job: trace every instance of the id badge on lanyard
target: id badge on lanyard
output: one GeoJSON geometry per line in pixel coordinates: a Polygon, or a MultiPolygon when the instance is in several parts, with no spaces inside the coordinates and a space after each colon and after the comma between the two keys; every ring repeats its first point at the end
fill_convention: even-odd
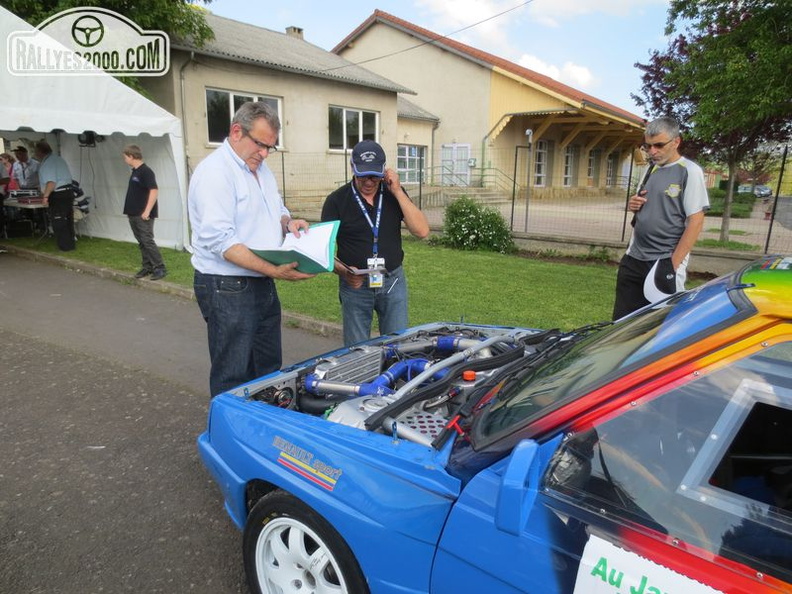
{"type": "Polygon", "coordinates": [[[352,186],[353,193],[364,216],[372,229],[373,237],[373,257],[367,259],[368,277],[369,282],[368,284],[369,288],[380,288],[383,286],[385,265],[385,259],[378,256],[378,236],[382,210],[383,200],[383,192],[381,184],[379,191],[379,201],[377,208],[376,221],[372,221],[353,183],[352,186]]]}
{"type": "Polygon", "coordinates": [[[367,264],[369,271],[368,275],[370,288],[381,288],[383,284],[384,275],[382,271],[385,265],[385,258],[373,257],[367,259],[367,264]]]}

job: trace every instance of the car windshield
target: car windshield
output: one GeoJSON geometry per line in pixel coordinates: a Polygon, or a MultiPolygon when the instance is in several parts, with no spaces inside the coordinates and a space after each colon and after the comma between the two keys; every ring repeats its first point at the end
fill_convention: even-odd
{"type": "Polygon", "coordinates": [[[485,443],[509,434],[553,409],[631,371],[697,335],[707,332],[738,312],[725,290],[724,283],[714,283],[686,293],[681,293],[652,308],[591,333],[578,334],[573,331],[557,342],[549,356],[527,357],[524,367],[503,380],[479,407],[473,430],[474,441],[485,443]]]}

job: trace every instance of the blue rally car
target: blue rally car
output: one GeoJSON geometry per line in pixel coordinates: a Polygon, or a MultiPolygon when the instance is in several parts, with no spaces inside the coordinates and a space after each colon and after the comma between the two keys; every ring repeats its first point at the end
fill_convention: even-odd
{"type": "Polygon", "coordinates": [[[222,490],[228,514],[243,532],[243,558],[250,588],[254,593],[495,594],[753,594],[792,592],[792,258],[765,257],[742,269],[618,320],[568,332],[449,323],[424,325],[314,358],[216,396],[211,403],[207,430],[198,439],[200,455],[222,490]]]}

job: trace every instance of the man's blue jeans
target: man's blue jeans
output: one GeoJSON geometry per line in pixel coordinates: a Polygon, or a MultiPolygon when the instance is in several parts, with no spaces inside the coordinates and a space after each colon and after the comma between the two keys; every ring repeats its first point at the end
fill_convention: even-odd
{"type": "Polygon", "coordinates": [[[370,338],[373,315],[377,311],[380,336],[405,329],[408,324],[408,298],[407,283],[403,268],[399,267],[384,277],[382,288],[368,288],[368,276],[364,281],[364,286],[358,289],[353,289],[339,276],[339,297],[342,308],[344,346],[348,346],[370,338]]]}
{"type": "Polygon", "coordinates": [[[210,381],[210,391],[213,396],[252,380],[280,369],[282,361],[281,326],[281,307],[274,282],[271,278],[261,277],[210,275],[194,271],[194,290],[199,307],[207,324],[209,349],[211,362],[210,381]]]}

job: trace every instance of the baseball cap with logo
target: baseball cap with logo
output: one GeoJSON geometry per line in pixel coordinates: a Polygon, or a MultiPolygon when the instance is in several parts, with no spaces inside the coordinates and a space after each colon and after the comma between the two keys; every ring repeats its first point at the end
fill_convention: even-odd
{"type": "Polygon", "coordinates": [[[382,148],[377,142],[370,140],[363,140],[354,147],[352,152],[351,161],[354,174],[359,177],[370,176],[384,177],[386,157],[382,148]]]}
{"type": "Polygon", "coordinates": [[[647,275],[644,282],[643,290],[644,296],[649,303],[655,303],[673,295],[677,291],[676,284],[676,274],[673,268],[671,258],[664,258],[656,261],[647,275]]]}

